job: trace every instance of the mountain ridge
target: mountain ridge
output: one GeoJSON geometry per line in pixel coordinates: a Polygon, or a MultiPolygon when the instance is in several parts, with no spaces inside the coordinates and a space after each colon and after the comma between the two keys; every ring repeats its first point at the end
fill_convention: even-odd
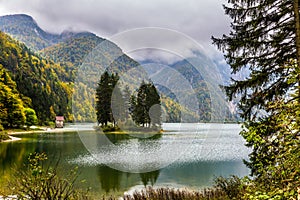
{"type": "Polygon", "coordinates": [[[31,16],[24,14],[14,14],[10,15],[0,16],[0,25],[1,29],[0,30],[11,35],[14,38],[26,44],[30,48],[35,51],[39,51],[43,49],[72,38],[76,38],[86,36],[96,36],[96,34],[87,31],[79,32],[75,32],[66,30],[59,34],[54,33],[50,33],[43,30],[31,16]]]}

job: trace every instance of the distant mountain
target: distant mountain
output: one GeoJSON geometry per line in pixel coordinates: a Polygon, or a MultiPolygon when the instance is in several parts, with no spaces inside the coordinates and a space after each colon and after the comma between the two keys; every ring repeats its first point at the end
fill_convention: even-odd
{"type": "MultiPolygon", "coordinates": [[[[54,34],[46,32],[39,27],[32,17],[22,14],[20,15],[9,15],[0,17],[0,29],[20,41],[23,42],[34,51],[47,58],[48,62],[54,61],[57,67],[53,69],[59,81],[68,82],[72,82],[73,98],[73,109],[75,121],[93,121],[95,116],[94,101],[90,101],[95,97],[95,88],[102,72],[106,69],[112,72],[121,74],[125,83],[129,84],[130,89],[134,92],[137,84],[141,79],[148,79],[143,71],[133,70],[138,68],[140,64],[122,52],[122,50],[115,44],[92,33],[86,32],[75,33],[66,31],[60,34],[54,34]]],[[[233,118],[227,108],[227,105],[218,85],[220,80],[228,80],[229,76],[227,70],[221,70],[221,74],[216,72],[217,66],[200,52],[196,52],[196,56],[194,57],[179,61],[169,66],[181,74],[191,85],[199,104],[199,120],[204,121],[221,121],[225,118],[233,118]]],[[[180,113],[177,98],[163,87],[157,85],[157,87],[164,96],[163,105],[167,107],[172,104],[173,108],[166,108],[171,110],[176,108],[176,113],[180,113]]],[[[183,107],[181,112],[189,116],[191,123],[195,118],[195,112],[183,107]]],[[[168,118],[178,120],[180,114],[168,118]]],[[[148,73],[151,76],[158,71],[154,70],[148,73]]],[[[185,99],[188,101],[188,94],[185,99]]]]}
{"type": "MultiPolygon", "coordinates": [[[[210,121],[215,122],[232,121],[236,121],[238,118],[237,113],[233,112],[232,107],[230,107],[227,101],[224,93],[221,88],[221,85],[228,84],[230,81],[230,72],[228,72],[228,66],[219,66],[213,61],[202,53],[200,52],[194,52],[194,56],[178,61],[172,64],[165,64],[179,73],[188,81],[190,87],[192,88],[190,96],[194,95],[197,99],[199,118],[200,121],[208,122],[210,121]]],[[[158,86],[158,89],[172,99],[176,99],[176,96],[165,88],[158,86]]],[[[182,81],[178,81],[171,84],[175,84],[174,88],[182,88],[182,81]]],[[[155,60],[143,60],[145,61],[140,61],[143,65],[147,65],[149,63],[155,63],[155,60]]],[[[153,74],[158,73],[155,70],[150,72],[150,77],[152,73],[153,74]]],[[[188,101],[187,99],[183,101],[188,101]]]]}
{"type": "Polygon", "coordinates": [[[8,15],[0,17],[0,30],[10,35],[14,38],[26,44],[30,48],[35,51],[38,51],[63,41],[70,38],[74,38],[86,36],[95,36],[94,34],[87,32],[74,33],[72,32],[66,31],[60,34],[54,34],[46,32],[40,28],[34,19],[30,16],[23,14],[17,14],[15,15],[8,15]]]}

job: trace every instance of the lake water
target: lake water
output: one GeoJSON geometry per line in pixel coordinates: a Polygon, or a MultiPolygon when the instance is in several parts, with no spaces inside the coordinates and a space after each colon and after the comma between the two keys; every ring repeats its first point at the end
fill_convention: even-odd
{"type": "Polygon", "coordinates": [[[235,175],[242,176],[248,175],[249,171],[243,163],[243,159],[247,159],[249,151],[244,145],[244,140],[239,134],[241,127],[236,124],[164,124],[163,128],[167,131],[160,135],[140,135],[130,134],[125,136],[116,134],[105,135],[92,130],[90,125],[70,126],[78,131],[73,132],[53,133],[40,133],[17,135],[23,139],[15,142],[0,143],[0,185],[4,185],[11,177],[15,169],[21,170],[29,154],[35,152],[46,152],[49,158],[49,163],[54,164],[60,157],[60,166],[62,170],[69,171],[78,165],[80,173],[79,180],[83,179],[87,181],[78,186],[84,188],[91,187],[93,192],[97,194],[109,194],[120,195],[127,191],[131,191],[142,188],[146,185],[176,187],[185,187],[195,189],[211,186],[215,177],[235,175]]]}

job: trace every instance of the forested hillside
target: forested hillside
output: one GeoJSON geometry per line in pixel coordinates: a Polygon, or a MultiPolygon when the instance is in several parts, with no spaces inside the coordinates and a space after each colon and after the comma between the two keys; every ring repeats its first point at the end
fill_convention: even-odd
{"type": "Polygon", "coordinates": [[[54,119],[55,115],[64,115],[69,120],[71,120],[71,113],[70,100],[72,92],[71,83],[62,81],[59,77],[69,77],[64,68],[48,60],[42,58],[28,49],[25,45],[18,42],[2,32],[0,32],[0,64],[9,74],[9,75],[16,84],[16,89],[20,95],[20,98],[27,99],[27,106],[34,109],[40,122],[46,122],[54,119]]]}

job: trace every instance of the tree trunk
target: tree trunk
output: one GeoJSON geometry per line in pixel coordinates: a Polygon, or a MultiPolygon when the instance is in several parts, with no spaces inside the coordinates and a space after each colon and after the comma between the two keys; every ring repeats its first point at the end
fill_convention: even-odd
{"type": "MultiPolygon", "coordinates": [[[[294,7],[295,25],[295,31],[296,41],[296,54],[297,68],[300,68],[300,24],[299,7],[299,0],[294,0],[294,7]]],[[[300,74],[298,74],[298,101],[300,104],[300,74]]]]}

